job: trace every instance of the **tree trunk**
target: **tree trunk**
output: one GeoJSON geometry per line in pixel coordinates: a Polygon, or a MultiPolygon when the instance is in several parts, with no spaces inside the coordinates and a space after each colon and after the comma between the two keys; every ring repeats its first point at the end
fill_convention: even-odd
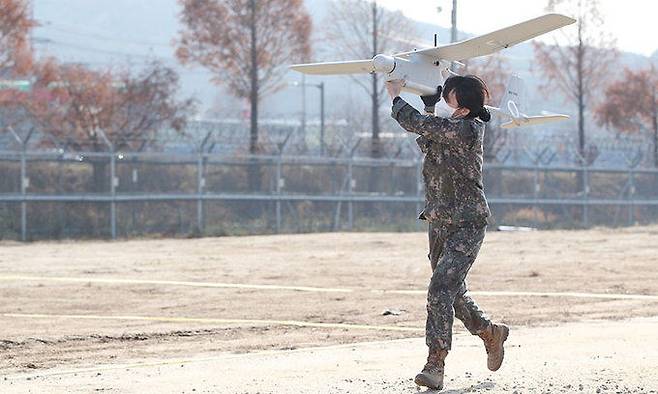
{"type": "MultiPolygon", "coordinates": [[[[251,45],[250,50],[251,59],[250,80],[251,85],[250,98],[251,111],[250,122],[250,135],[249,152],[253,155],[259,153],[258,138],[258,113],[259,95],[257,45],[256,6],[256,0],[250,0],[251,19],[250,24],[251,45]]],[[[256,159],[252,159],[252,163],[249,165],[248,176],[249,187],[250,191],[260,191],[261,187],[261,170],[260,165],[256,159]]]]}

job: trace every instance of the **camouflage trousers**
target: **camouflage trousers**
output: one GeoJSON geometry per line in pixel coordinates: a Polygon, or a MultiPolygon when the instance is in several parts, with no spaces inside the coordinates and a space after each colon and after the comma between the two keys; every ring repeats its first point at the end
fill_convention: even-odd
{"type": "Polygon", "coordinates": [[[486,224],[476,223],[463,223],[457,226],[430,222],[429,229],[429,257],[433,273],[429,286],[427,300],[426,342],[428,347],[438,347],[449,351],[451,347],[453,321],[455,316],[462,322],[471,334],[476,335],[490,324],[489,319],[468,294],[466,282],[466,276],[477,256],[485,235],[486,224]]]}

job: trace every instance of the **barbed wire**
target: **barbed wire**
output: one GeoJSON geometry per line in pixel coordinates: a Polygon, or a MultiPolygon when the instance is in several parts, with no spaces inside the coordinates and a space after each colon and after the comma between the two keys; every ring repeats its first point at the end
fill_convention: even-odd
{"type": "MultiPolygon", "coordinates": [[[[579,164],[616,167],[654,167],[653,146],[641,138],[632,135],[622,139],[616,137],[590,137],[583,158],[579,151],[574,137],[547,135],[538,137],[507,138],[503,146],[487,156],[487,160],[495,163],[521,165],[530,164],[553,165],[564,165],[579,164]]],[[[163,130],[155,136],[137,136],[121,139],[131,146],[141,146],[145,151],[167,153],[171,155],[198,152],[201,148],[204,153],[223,155],[232,155],[248,153],[249,133],[243,122],[201,120],[189,122],[185,131],[163,130]]],[[[293,122],[263,121],[259,129],[258,153],[312,156],[320,154],[319,125],[307,124],[305,133],[300,124],[293,122]]],[[[372,140],[368,132],[354,132],[352,126],[344,122],[336,122],[327,124],[326,155],[330,157],[371,157],[372,140]]],[[[418,159],[421,155],[414,141],[414,135],[402,132],[385,132],[381,134],[382,159],[418,159]]],[[[66,141],[55,138],[52,133],[37,133],[29,142],[28,148],[33,151],[72,153],[71,146],[88,146],[96,141],[90,138],[77,137],[66,141]]],[[[0,129],[0,151],[20,150],[21,146],[7,130],[0,129]]]]}

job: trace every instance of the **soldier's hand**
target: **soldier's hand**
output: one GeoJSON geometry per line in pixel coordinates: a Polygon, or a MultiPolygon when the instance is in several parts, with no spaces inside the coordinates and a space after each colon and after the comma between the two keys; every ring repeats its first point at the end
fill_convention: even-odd
{"type": "Polygon", "coordinates": [[[455,75],[457,74],[453,73],[449,67],[447,67],[441,71],[442,76],[444,80],[444,81],[451,76],[455,75]]]}
{"type": "Polygon", "coordinates": [[[442,86],[438,86],[437,88],[437,92],[433,95],[420,96],[426,108],[434,107],[439,100],[440,102],[442,91],[442,86]]]}
{"type": "Polygon", "coordinates": [[[420,96],[425,106],[425,114],[434,114],[435,108],[436,103],[440,101],[442,94],[442,86],[438,86],[436,94],[430,95],[420,96]]]}
{"type": "Polygon", "coordinates": [[[394,80],[390,81],[386,81],[386,88],[392,100],[393,99],[400,95],[401,89],[404,84],[404,80],[394,80]]]}

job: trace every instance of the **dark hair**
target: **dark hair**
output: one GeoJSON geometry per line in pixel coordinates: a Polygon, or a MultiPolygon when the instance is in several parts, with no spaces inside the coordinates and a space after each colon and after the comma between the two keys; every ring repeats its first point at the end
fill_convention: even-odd
{"type": "Polygon", "coordinates": [[[489,91],[484,81],[480,78],[474,75],[467,75],[465,76],[452,76],[446,79],[444,83],[442,95],[446,102],[449,95],[452,91],[455,91],[456,100],[460,107],[468,108],[470,112],[466,117],[467,119],[477,117],[486,123],[492,118],[489,112],[484,106],[485,100],[489,98],[489,91]]]}

